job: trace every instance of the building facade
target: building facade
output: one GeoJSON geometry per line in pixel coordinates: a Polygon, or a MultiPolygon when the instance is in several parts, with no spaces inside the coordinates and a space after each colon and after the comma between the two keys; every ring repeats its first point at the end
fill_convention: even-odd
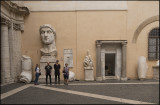
{"type": "MultiPolygon", "coordinates": [[[[1,83],[16,82],[21,71],[21,56],[24,55],[30,56],[32,58],[33,66],[33,81],[35,77],[34,72],[35,65],[40,63],[41,54],[39,49],[43,47],[39,31],[40,26],[44,24],[49,24],[56,29],[56,42],[57,54],[56,58],[63,67],[65,59],[64,54],[64,50],[69,49],[72,51],[73,61],[73,66],[69,69],[75,73],[76,79],[80,80],[84,80],[84,71],[83,62],[88,50],[90,51],[90,54],[93,60],[94,72],[94,80],[116,79],[121,80],[134,79],[138,79],[137,69],[138,61],[139,56],[145,56],[148,67],[146,75],[147,79],[153,79],[153,70],[152,68],[156,63],[159,58],[159,41],[159,1],[13,1],[1,1],[1,83]]],[[[62,69],[61,67],[61,78],[63,81],[62,69]]]]}

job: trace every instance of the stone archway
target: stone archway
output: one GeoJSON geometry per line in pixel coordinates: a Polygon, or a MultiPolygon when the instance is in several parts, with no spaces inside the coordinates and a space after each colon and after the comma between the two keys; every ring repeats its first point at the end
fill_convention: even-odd
{"type": "Polygon", "coordinates": [[[105,54],[115,54],[116,58],[115,56],[115,74],[114,76],[116,79],[127,80],[126,73],[126,54],[127,48],[126,50],[127,41],[125,40],[97,40],[96,43],[97,47],[96,68],[96,80],[99,81],[107,79],[105,77],[105,54]]]}
{"type": "Polygon", "coordinates": [[[132,43],[136,43],[138,37],[140,33],[143,29],[144,27],[153,22],[158,21],[159,21],[159,14],[158,16],[154,16],[149,18],[141,23],[136,30],[133,37],[132,42],[132,43]]]}

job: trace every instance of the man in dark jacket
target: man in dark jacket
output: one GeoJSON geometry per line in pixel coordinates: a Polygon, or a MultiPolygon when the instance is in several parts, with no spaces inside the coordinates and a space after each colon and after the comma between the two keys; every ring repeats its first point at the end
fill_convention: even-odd
{"type": "Polygon", "coordinates": [[[45,67],[46,79],[46,85],[48,85],[48,75],[50,79],[50,86],[51,84],[51,74],[52,66],[49,65],[49,61],[45,67]]]}
{"type": "Polygon", "coordinates": [[[54,64],[55,74],[55,84],[57,84],[57,75],[58,77],[58,84],[60,84],[60,67],[61,67],[59,63],[58,65],[59,61],[60,60],[56,60],[56,64],[54,64]]]}

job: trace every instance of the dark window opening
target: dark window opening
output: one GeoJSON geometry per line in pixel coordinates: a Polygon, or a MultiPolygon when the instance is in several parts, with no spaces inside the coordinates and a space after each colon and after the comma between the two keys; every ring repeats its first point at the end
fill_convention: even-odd
{"type": "Polygon", "coordinates": [[[155,28],[151,30],[149,34],[148,41],[148,59],[151,60],[158,60],[159,58],[159,37],[160,39],[159,34],[159,28],[155,28]]]}

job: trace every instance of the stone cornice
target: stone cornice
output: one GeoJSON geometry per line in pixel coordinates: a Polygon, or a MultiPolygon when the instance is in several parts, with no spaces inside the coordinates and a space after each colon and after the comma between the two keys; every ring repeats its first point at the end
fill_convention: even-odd
{"type": "Polygon", "coordinates": [[[13,28],[13,29],[17,31],[24,31],[24,16],[28,15],[29,13],[29,11],[27,7],[22,7],[18,5],[17,4],[12,2],[13,1],[1,1],[1,7],[2,5],[1,12],[1,16],[0,14],[1,20],[1,24],[4,24],[9,26],[7,27],[11,27],[11,23],[13,28]]]}
{"type": "Polygon", "coordinates": [[[127,45],[125,44],[127,44],[127,40],[97,40],[96,43],[96,45],[108,43],[119,43],[127,45]]]}
{"type": "Polygon", "coordinates": [[[18,13],[19,14],[23,16],[28,15],[30,13],[28,8],[26,7],[21,7],[16,4],[17,3],[13,3],[10,1],[1,1],[1,5],[3,5],[4,6],[12,12],[18,13]]]}
{"type": "Polygon", "coordinates": [[[102,44],[100,40],[97,40],[96,43],[97,47],[98,46],[102,44]]]}
{"type": "Polygon", "coordinates": [[[127,1],[96,1],[92,0],[94,1],[87,1],[83,0],[85,1],[73,0],[74,1],[70,0],[63,0],[65,1],[57,0],[58,1],[52,0],[54,1],[50,0],[43,1],[45,0],[41,1],[24,1],[24,5],[30,9],[30,11],[38,12],[42,12],[46,11],[44,12],[59,11],[104,11],[109,10],[109,11],[111,10],[118,11],[116,10],[121,11],[126,11],[128,10],[127,5],[127,1]]]}

